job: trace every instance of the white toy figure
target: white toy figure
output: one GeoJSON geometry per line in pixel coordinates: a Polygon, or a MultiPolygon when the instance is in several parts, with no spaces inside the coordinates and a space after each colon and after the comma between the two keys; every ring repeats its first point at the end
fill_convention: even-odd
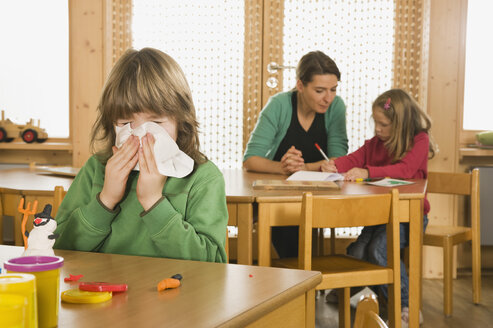
{"type": "Polygon", "coordinates": [[[47,204],[42,213],[35,214],[33,224],[33,229],[29,232],[25,232],[26,237],[28,237],[27,242],[28,248],[24,251],[23,256],[54,256],[53,246],[58,235],[53,232],[56,230],[57,225],[56,221],[51,216],[52,205],[47,204]]]}

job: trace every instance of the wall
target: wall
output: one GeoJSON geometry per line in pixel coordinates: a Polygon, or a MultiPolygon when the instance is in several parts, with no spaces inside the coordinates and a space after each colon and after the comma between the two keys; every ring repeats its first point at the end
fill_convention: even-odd
{"type": "MultiPolygon", "coordinates": [[[[431,0],[429,71],[427,110],[433,121],[432,133],[440,149],[439,154],[429,162],[429,170],[451,172],[465,172],[472,166],[482,163],[492,163],[492,157],[475,157],[461,158],[459,152],[464,135],[462,131],[462,113],[464,78],[465,39],[467,7],[467,0],[431,0]]],[[[430,195],[431,211],[429,215],[430,223],[435,224],[465,224],[464,214],[467,210],[467,203],[463,198],[438,195],[430,195]]],[[[442,277],[442,248],[424,247],[423,255],[424,277],[442,277]]],[[[469,268],[471,264],[470,246],[466,244],[458,247],[459,260],[456,265],[460,268],[469,268]]],[[[482,247],[482,266],[493,268],[493,247],[482,247]]]]}

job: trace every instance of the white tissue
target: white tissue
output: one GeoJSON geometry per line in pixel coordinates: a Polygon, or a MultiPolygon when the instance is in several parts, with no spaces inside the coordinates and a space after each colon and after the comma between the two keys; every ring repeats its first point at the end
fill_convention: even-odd
{"type": "MultiPolygon", "coordinates": [[[[140,140],[148,132],[152,134],[155,137],[154,152],[157,168],[162,175],[181,178],[189,174],[193,169],[194,163],[193,159],[179,149],[176,143],[169,135],[165,129],[159,125],[153,122],[146,122],[135,129],[131,129],[130,124],[125,124],[123,127],[115,126],[116,137],[115,146],[119,149],[131,135],[138,136],[140,140]]],[[[139,170],[138,162],[134,169],[135,170],[139,170]]]]}

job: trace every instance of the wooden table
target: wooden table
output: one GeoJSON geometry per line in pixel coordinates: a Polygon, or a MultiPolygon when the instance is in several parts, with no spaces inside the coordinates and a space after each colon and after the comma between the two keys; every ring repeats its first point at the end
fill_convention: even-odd
{"type": "MultiPolygon", "coordinates": [[[[254,203],[258,206],[258,239],[259,245],[258,262],[259,266],[270,266],[271,256],[270,250],[271,240],[271,226],[298,225],[301,207],[302,191],[272,190],[253,190],[252,185],[253,181],[259,179],[263,180],[282,179],[287,177],[280,175],[264,174],[247,172],[243,170],[223,170],[226,183],[226,195],[235,197],[244,201],[249,197],[254,199],[254,203]]],[[[418,319],[421,295],[422,248],[423,232],[423,201],[426,189],[426,180],[413,180],[414,184],[396,187],[400,193],[400,222],[410,222],[409,269],[409,293],[410,327],[419,327],[418,319]]],[[[341,188],[336,190],[313,191],[314,194],[322,194],[340,196],[348,195],[375,194],[389,193],[389,188],[373,186],[355,182],[337,182],[341,188]]],[[[244,252],[252,249],[244,241],[253,234],[246,225],[238,225],[238,248],[244,252]],[[240,235],[246,236],[240,241],[240,235]]],[[[245,216],[250,215],[251,211],[245,214],[243,220],[252,221],[253,217],[249,219],[245,216]]],[[[228,206],[231,205],[228,199],[228,206]]],[[[247,259],[251,259],[250,254],[247,259]]]]}
{"type": "MultiPolygon", "coordinates": [[[[0,170],[0,188],[7,188],[2,191],[8,194],[8,199],[5,203],[8,208],[4,208],[5,213],[14,213],[14,234],[18,236],[16,245],[21,246],[21,221],[22,215],[16,211],[20,198],[24,196],[26,204],[35,200],[39,202],[38,208],[42,208],[51,196],[52,197],[55,186],[63,186],[67,191],[73,181],[73,177],[63,174],[55,174],[48,172],[44,169],[19,168],[13,169],[0,170]]],[[[240,264],[252,264],[252,223],[254,199],[251,186],[242,174],[236,174],[242,170],[230,170],[235,174],[226,174],[225,178],[227,182],[226,192],[229,217],[228,226],[238,226],[238,246],[237,262],[240,264]]],[[[62,173],[68,170],[65,167],[62,173]]],[[[2,221],[0,217],[0,225],[2,221]]]]}
{"type": "MultiPolygon", "coordinates": [[[[115,326],[134,327],[274,327],[315,327],[315,286],[321,282],[320,272],[203,262],[73,251],[55,250],[55,254],[64,258],[64,265],[61,270],[60,292],[76,287],[78,283],[66,283],[62,280],[70,274],[83,274],[81,281],[102,281],[128,284],[128,292],[114,294],[112,300],[97,304],[77,304],[61,303],[59,315],[59,327],[102,327],[106,328],[115,326]],[[179,272],[183,277],[181,287],[160,292],[156,289],[157,283],[162,279],[170,277],[179,272]]],[[[2,264],[8,259],[19,256],[24,248],[12,246],[0,246],[0,260],[2,264]]]]}
{"type": "MultiPolygon", "coordinates": [[[[14,217],[14,233],[17,247],[22,245],[22,239],[21,226],[22,214],[17,211],[20,199],[24,198],[25,202],[25,206],[30,202],[38,201],[38,212],[42,211],[45,204],[50,202],[53,198],[54,188],[61,185],[67,191],[73,181],[73,177],[55,175],[48,173],[42,173],[30,168],[19,168],[13,169],[0,170],[0,191],[5,199],[3,211],[8,215],[14,217]]],[[[3,235],[0,235],[0,243],[1,245],[3,235]]],[[[0,224],[4,221],[0,218],[0,224]]]]}
{"type": "MultiPolygon", "coordinates": [[[[254,212],[254,206],[258,206],[259,242],[259,266],[270,266],[270,230],[267,223],[284,225],[297,223],[299,216],[302,192],[298,191],[262,190],[254,190],[251,184],[256,180],[286,179],[283,175],[255,173],[247,172],[241,169],[226,169],[222,171],[225,179],[228,210],[230,218],[228,224],[238,226],[238,263],[247,264],[252,264],[252,232],[254,212]]],[[[416,180],[415,184],[398,187],[400,194],[401,222],[410,222],[410,260],[409,267],[410,289],[409,298],[411,327],[418,327],[418,313],[421,295],[422,241],[422,203],[426,187],[426,180],[416,180]]],[[[23,190],[26,194],[39,191],[51,192],[56,185],[63,185],[67,190],[72,180],[66,177],[36,173],[27,169],[13,169],[11,170],[0,170],[0,187],[23,190]]],[[[341,190],[319,191],[313,193],[318,194],[349,195],[353,194],[386,193],[390,191],[386,188],[355,183],[339,182],[341,190]]]]}

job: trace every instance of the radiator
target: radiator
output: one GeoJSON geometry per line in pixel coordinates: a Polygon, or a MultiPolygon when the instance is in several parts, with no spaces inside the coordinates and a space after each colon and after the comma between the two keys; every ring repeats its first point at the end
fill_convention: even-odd
{"type": "Polygon", "coordinates": [[[481,241],[481,245],[493,245],[493,167],[488,167],[478,167],[480,171],[480,215],[481,241]]]}

